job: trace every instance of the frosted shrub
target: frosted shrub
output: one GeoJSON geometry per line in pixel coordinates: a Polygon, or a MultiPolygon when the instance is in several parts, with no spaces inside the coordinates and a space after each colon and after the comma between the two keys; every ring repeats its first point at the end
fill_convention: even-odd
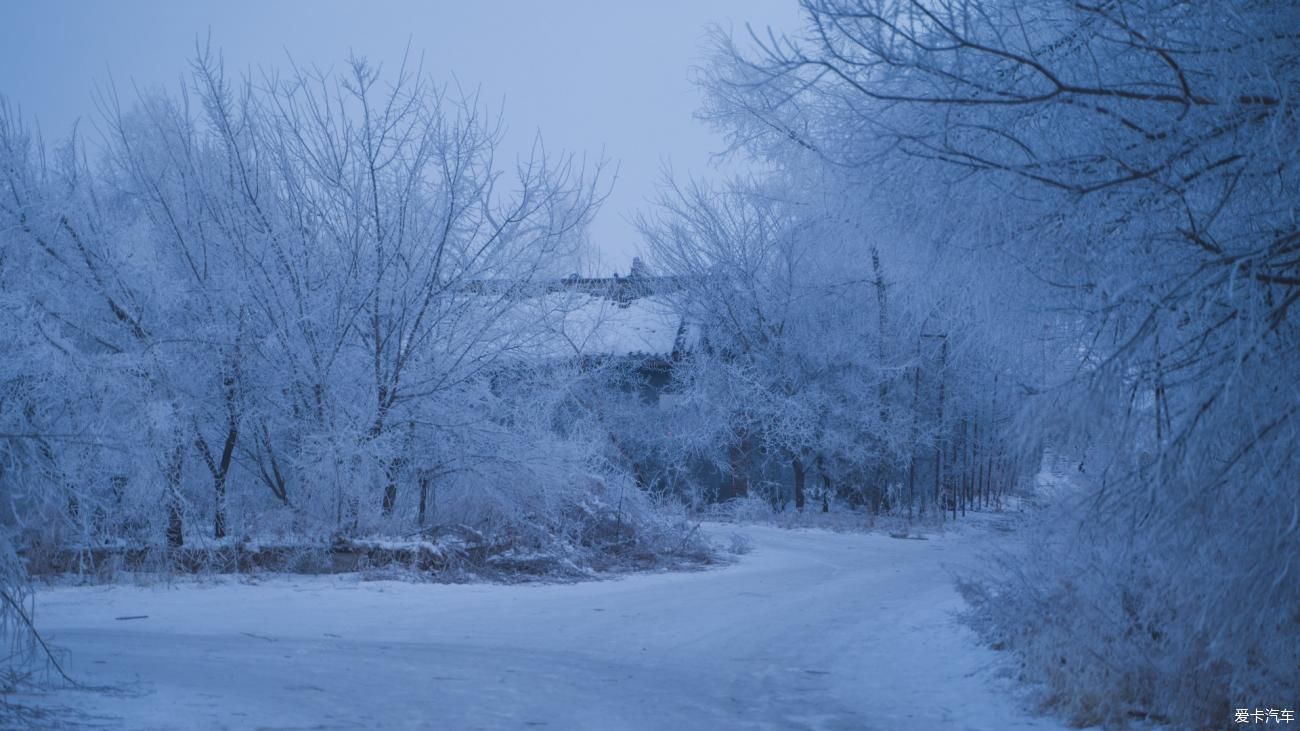
{"type": "MultiPolygon", "coordinates": [[[[993,556],[996,570],[961,585],[972,609],[966,619],[995,647],[1010,651],[1022,679],[1041,688],[1043,703],[1066,713],[1076,724],[1121,727],[1134,719],[1149,718],[1181,728],[1218,729],[1232,708],[1287,703],[1300,681],[1300,655],[1294,638],[1300,635],[1300,603],[1288,590],[1267,599],[1238,580],[1252,571],[1247,555],[1270,548],[1245,531],[1234,548],[1189,551],[1183,542],[1166,542],[1148,534],[1129,535],[1115,522],[1080,517],[1079,505],[1096,496],[1084,495],[1068,510],[1054,509],[1039,526],[1025,529],[1030,535],[1022,547],[993,556]],[[1225,604],[1225,590],[1241,591],[1225,604]]],[[[1248,511],[1225,506],[1220,520],[1249,519],[1248,511]]]]}

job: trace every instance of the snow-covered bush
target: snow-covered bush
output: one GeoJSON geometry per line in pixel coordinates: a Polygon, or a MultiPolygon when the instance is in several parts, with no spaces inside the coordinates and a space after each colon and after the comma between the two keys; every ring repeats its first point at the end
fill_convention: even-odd
{"type": "MultiPolygon", "coordinates": [[[[1244,535],[1236,546],[1191,548],[1185,543],[1125,530],[1122,520],[1080,521],[1077,514],[1090,510],[1097,493],[1080,489],[1056,498],[1023,528],[1013,548],[990,555],[994,569],[961,582],[971,608],[966,619],[992,646],[1011,652],[1021,679],[1040,688],[1043,702],[1064,712],[1075,724],[1120,727],[1144,717],[1182,728],[1220,728],[1232,708],[1275,705],[1292,694],[1300,681],[1300,650],[1285,638],[1295,636],[1298,621],[1295,598],[1276,594],[1277,587],[1249,587],[1240,580],[1252,571],[1251,555],[1266,549],[1244,535]],[[1187,565],[1192,564],[1199,580],[1190,580],[1187,565]],[[1261,615],[1269,616],[1270,625],[1256,625],[1261,615]]],[[[1249,510],[1222,505],[1218,520],[1246,520],[1249,510]]]]}

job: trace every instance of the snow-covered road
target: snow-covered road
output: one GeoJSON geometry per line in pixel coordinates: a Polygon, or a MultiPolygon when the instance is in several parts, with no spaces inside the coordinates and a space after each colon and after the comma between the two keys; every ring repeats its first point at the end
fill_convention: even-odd
{"type": "Polygon", "coordinates": [[[128,693],[64,691],[41,698],[132,729],[280,728],[559,729],[847,729],[1062,729],[1061,723],[1027,714],[991,667],[997,653],[983,649],[951,616],[961,605],[945,566],[959,564],[994,534],[977,532],[922,541],[871,535],[745,527],[755,549],[730,566],[696,572],[654,574],[568,585],[435,585],[320,577],[168,587],[55,588],[40,591],[37,621],[52,642],[68,650],[73,674],[93,684],[125,684],[128,693]]]}

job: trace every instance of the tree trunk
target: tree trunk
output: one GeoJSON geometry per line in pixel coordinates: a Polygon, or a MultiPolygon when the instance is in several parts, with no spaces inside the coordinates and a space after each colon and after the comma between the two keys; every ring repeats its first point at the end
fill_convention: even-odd
{"type": "Polygon", "coordinates": [[[973,486],[973,509],[984,509],[985,505],[985,484],[983,478],[983,457],[985,446],[982,440],[987,438],[980,428],[978,417],[975,423],[971,465],[973,470],[972,482],[973,486]]]}
{"type": "Polygon", "coordinates": [[[289,505],[287,494],[287,482],[280,468],[266,424],[262,422],[261,426],[260,447],[254,454],[254,460],[263,483],[267,485],[273,495],[285,505],[289,505]]]}
{"type": "Polygon", "coordinates": [[[200,435],[196,424],[195,446],[204,460],[213,478],[214,498],[214,537],[218,539],[225,537],[227,529],[226,496],[226,482],[238,437],[237,419],[233,412],[227,426],[227,433],[219,459],[214,459],[205,439],[200,435]]]}
{"type": "Polygon", "coordinates": [[[214,534],[216,538],[225,538],[227,525],[226,482],[238,436],[238,429],[232,421],[229,428],[218,467],[219,475],[214,481],[216,500],[216,511],[214,521],[214,534]]]}
{"type": "Polygon", "coordinates": [[[889,421],[888,397],[889,387],[888,379],[884,377],[887,355],[886,345],[888,328],[887,309],[887,293],[881,264],[877,247],[872,246],[871,251],[871,259],[877,296],[878,314],[878,365],[882,373],[878,390],[880,417],[882,425],[889,421]]]}
{"type": "Polygon", "coordinates": [[[918,337],[917,348],[917,358],[914,370],[914,390],[911,408],[912,421],[909,444],[910,454],[908,471],[907,494],[908,505],[907,510],[907,518],[909,522],[913,519],[913,508],[915,501],[915,486],[917,445],[919,421],[918,413],[920,390],[920,341],[918,337]]]}
{"type": "Polygon", "coordinates": [[[396,483],[390,480],[385,487],[382,503],[382,514],[386,516],[391,515],[395,506],[395,502],[397,494],[397,488],[396,483]]]}
{"type": "Polygon", "coordinates": [[[802,511],[805,506],[805,482],[806,474],[804,465],[799,457],[796,456],[792,461],[792,465],[794,476],[794,500],[796,511],[802,511]]]}
{"type": "Polygon", "coordinates": [[[214,522],[213,526],[214,534],[214,538],[219,539],[224,538],[226,534],[227,519],[226,512],[226,498],[225,475],[214,479],[214,493],[215,499],[214,522]]]}
{"type": "Polygon", "coordinates": [[[971,462],[970,457],[971,445],[969,419],[963,419],[962,423],[961,444],[961,478],[960,482],[961,504],[961,515],[965,517],[972,489],[970,466],[971,462]]]}
{"type": "Polygon", "coordinates": [[[177,444],[170,457],[166,473],[167,493],[165,498],[167,503],[168,519],[166,531],[166,540],[169,548],[181,548],[184,544],[184,525],[180,489],[184,456],[184,447],[177,444]]]}
{"type": "Polygon", "coordinates": [[[397,480],[402,468],[402,458],[395,458],[384,462],[384,470],[386,481],[382,502],[382,515],[389,516],[393,512],[397,495],[397,480]]]}
{"type": "MultiPolygon", "coordinates": [[[[958,504],[960,500],[958,483],[954,482],[953,476],[949,474],[946,481],[947,491],[951,497],[952,507],[952,518],[955,522],[958,516],[958,504]]],[[[958,463],[958,443],[953,439],[950,466],[955,468],[958,463]]]]}
{"type": "Polygon", "coordinates": [[[739,498],[748,497],[748,460],[749,438],[747,433],[742,432],[737,440],[729,448],[728,452],[730,471],[729,490],[723,499],[739,498]]]}
{"type": "Polygon", "coordinates": [[[426,474],[421,474],[419,480],[419,496],[417,524],[422,527],[425,525],[427,503],[432,479],[430,475],[426,474]]]}
{"type": "Polygon", "coordinates": [[[942,339],[939,375],[939,386],[935,454],[934,499],[939,515],[943,517],[945,507],[942,502],[941,488],[942,484],[943,462],[942,451],[946,376],[947,342],[946,337],[942,339]]]}
{"type": "MultiPolygon", "coordinates": [[[[871,246],[871,261],[876,292],[878,312],[878,335],[877,354],[880,377],[878,387],[879,413],[881,428],[883,433],[891,419],[889,404],[890,383],[887,374],[888,348],[887,350],[888,332],[887,288],[877,246],[871,246]]],[[[882,459],[872,471],[870,490],[871,509],[873,515],[880,515],[884,506],[887,510],[886,489],[891,476],[888,464],[882,459]]]]}

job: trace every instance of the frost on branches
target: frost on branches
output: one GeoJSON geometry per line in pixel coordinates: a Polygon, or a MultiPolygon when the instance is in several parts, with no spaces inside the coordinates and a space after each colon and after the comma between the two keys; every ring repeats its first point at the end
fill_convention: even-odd
{"type": "MultiPolygon", "coordinates": [[[[1083,493],[1048,522],[1035,549],[1005,559],[1003,570],[973,589],[979,626],[1020,659],[1027,679],[1044,682],[1050,699],[1082,724],[1148,718],[1183,728],[1222,728],[1234,707],[1275,702],[1300,685],[1300,597],[1293,558],[1300,553],[1300,496],[1296,490],[1300,364],[1295,304],[1300,297],[1299,151],[1300,13],[1293,4],[1249,1],[1233,3],[803,0],[805,28],[793,37],[719,35],[704,82],[712,93],[706,116],[731,136],[735,152],[765,160],[774,170],[759,200],[788,200],[795,211],[848,209],[869,221],[856,236],[857,262],[881,260],[926,331],[970,337],[1014,396],[1019,437],[1070,456],[1069,478],[1083,493]]],[[[793,226],[811,231],[807,213],[793,213],[793,226]]],[[[971,378],[970,370],[950,359],[957,381],[971,378]]]]}
{"type": "Polygon", "coordinates": [[[322,568],[331,549],[374,537],[455,547],[447,562],[481,567],[488,558],[526,556],[536,571],[586,572],[589,568],[707,558],[708,548],[673,511],[641,491],[582,397],[625,375],[613,364],[597,368],[577,356],[618,350],[606,342],[575,351],[562,341],[566,320],[597,327],[583,303],[608,298],[559,286],[580,260],[587,223],[602,197],[601,168],[535,144],[531,155],[507,167],[495,156],[502,123],[475,99],[433,84],[420,69],[405,66],[387,78],[355,58],[338,75],[310,73],[233,80],[210,54],[202,54],[181,93],[101,98],[103,141],[90,144],[76,134],[51,152],[25,127],[15,106],[0,107],[0,321],[7,352],[0,366],[0,479],[4,509],[0,567],[8,622],[23,602],[23,569],[108,574],[117,569],[228,568],[275,558],[275,568],[322,568]]]}

